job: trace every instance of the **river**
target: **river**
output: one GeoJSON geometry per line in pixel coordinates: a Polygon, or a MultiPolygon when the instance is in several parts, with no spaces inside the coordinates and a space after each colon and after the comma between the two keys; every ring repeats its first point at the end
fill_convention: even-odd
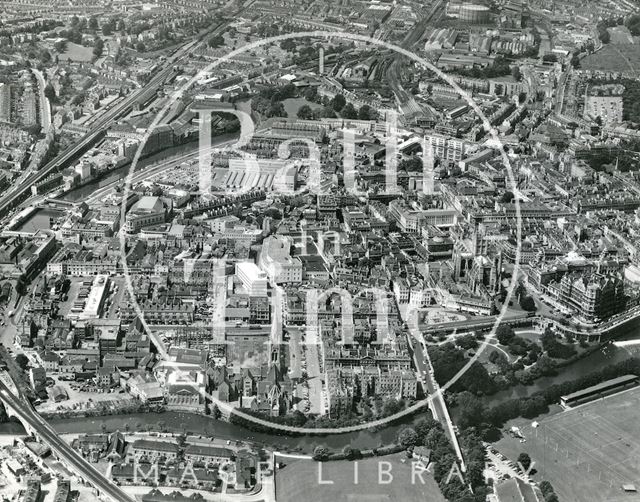
{"type": "MultiPolygon", "coordinates": [[[[636,346],[619,348],[610,343],[575,362],[558,370],[559,375],[539,378],[530,385],[520,385],[514,386],[482,399],[487,406],[495,406],[502,402],[514,398],[527,396],[544,389],[551,385],[574,380],[605,367],[625,360],[631,357],[640,357],[640,345],[636,346]]],[[[619,336],[614,339],[619,341],[636,339],[640,338],[640,319],[630,323],[622,329],[619,336]]]]}
{"type": "MultiPolygon", "coordinates": [[[[94,180],[82,186],[72,189],[61,196],[60,199],[71,202],[78,202],[83,200],[91,195],[96,190],[110,184],[123,179],[127,176],[131,167],[130,162],[111,171],[107,174],[99,179],[94,180]]],[[[151,166],[159,164],[164,161],[168,161],[175,157],[197,151],[198,145],[198,141],[193,141],[184,144],[160,151],[139,161],[136,167],[136,171],[151,166]]],[[[233,139],[238,138],[238,133],[233,134],[224,134],[212,138],[212,147],[233,139]]]]}
{"type": "MultiPolygon", "coordinates": [[[[109,432],[119,430],[125,432],[125,424],[129,425],[129,431],[146,431],[148,426],[152,426],[152,430],[157,432],[160,428],[159,424],[169,432],[194,434],[225,439],[247,441],[262,445],[269,449],[296,451],[311,454],[316,445],[324,445],[339,451],[346,445],[361,449],[368,449],[392,443],[396,440],[399,431],[404,427],[416,422],[424,415],[425,411],[420,412],[399,422],[379,430],[367,429],[355,433],[324,435],[286,436],[251,431],[241,426],[198,414],[167,411],[162,413],[141,413],[137,414],[82,418],[52,419],[48,421],[59,434],[101,433],[103,424],[109,432]]],[[[19,422],[0,423],[0,434],[23,434],[24,430],[19,422]]]]}

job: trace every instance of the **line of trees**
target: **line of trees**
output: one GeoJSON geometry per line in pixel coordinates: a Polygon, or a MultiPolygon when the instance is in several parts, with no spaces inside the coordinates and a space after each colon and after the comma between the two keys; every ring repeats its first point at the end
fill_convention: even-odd
{"type": "Polygon", "coordinates": [[[473,427],[488,434],[490,430],[501,427],[509,420],[519,417],[532,418],[548,411],[548,405],[559,403],[560,397],[626,374],[640,375],[640,360],[631,358],[589,374],[577,379],[553,385],[543,390],[534,393],[529,396],[511,399],[501,403],[491,408],[487,408],[479,398],[466,391],[456,396],[456,402],[459,409],[458,425],[462,428],[473,427]]]}

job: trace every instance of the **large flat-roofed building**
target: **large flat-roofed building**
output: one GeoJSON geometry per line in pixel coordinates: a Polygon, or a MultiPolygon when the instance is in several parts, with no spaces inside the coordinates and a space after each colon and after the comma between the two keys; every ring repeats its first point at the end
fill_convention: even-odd
{"type": "Polygon", "coordinates": [[[630,374],[618,377],[561,397],[559,402],[563,407],[567,408],[581,404],[619,392],[637,385],[640,379],[637,375],[630,374]]]}
{"type": "Polygon", "coordinates": [[[299,258],[295,258],[291,256],[291,239],[287,237],[275,236],[271,236],[264,240],[259,259],[259,267],[264,270],[271,280],[278,284],[302,283],[303,267],[299,258]]]}
{"type": "Polygon", "coordinates": [[[106,299],[110,282],[109,276],[105,275],[98,275],[94,280],[83,311],[78,318],[83,319],[98,319],[102,314],[104,303],[106,299]]]}
{"type": "Polygon", "coordinates": [[[159,224],[164,223],[166,211],[163,202],[159,197],[151,196],[144,196],[132,206],[127,214],[125,224],[125,231],[128,233],[136,233],[142,228],[159,224]]]}
{"type": "Polygon", "coordinates": [[[451,226],[455,225],[457,218],[457,211],[449,209],[422,209],[412,207],[401,200],[394,200],[389,205],[389,213],[403,230],[410,233],[420,233],[423,227],[428,225],[441,226],[451,226]]]}
{"type": "Polygon", "coordinates": [[[258,268],[257,264],[250,262],[241,262],[236,264],[236,275],[241,282],[244,288],[249,296],[267,296],[267,274],[258,268]]]}

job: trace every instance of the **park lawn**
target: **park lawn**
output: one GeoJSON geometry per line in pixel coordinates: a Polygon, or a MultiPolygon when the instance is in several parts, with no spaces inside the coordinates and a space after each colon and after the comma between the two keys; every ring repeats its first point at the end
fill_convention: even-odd
{"type": "Polygon", "coordinates": [[[317,109],[322,108],[322,105],[309,101],[304,98],[288,98],[283,101],[285,110],[287,113],[288,118],[296,118],[298,110],[304,105],[308,105],[313,110],[317,109]]]}
{"type": "Polygon", "coordinates": [[[638,494],[626,493],[622,490],[622,484],[633,484],[640,489],[640,422],[637,417],[637,411],[640,404],[640,389],[639,387],[565,411],[535,418],[539,425],[536,429],[531,426],[532,420],[518,419],[508,422],[506,428],[517,425],[526,437],[526,443],[520,443],[519,439],[506,434],[493,446],[501,453],[515,462],[520,453],[527,452],[535,463],[534,468],[537,472],[532,478],[536,481],[548,480],[552,484],[560,500],[564,502],[614,501],[638,501],[638,494]]]}
{"type": "MultiPolygon", "coordinates": [[[[276,501],[281,502],[355,502],[402,501],[441,502],[445,501],[432,474],[425,471],[422,476],[424,483],[423,485],[417,475],[412,485],[412,467],[410,458],[403,464],[400,459],[406,458],[405,452],[392,455],[358,460],[358,484],[354,484],[354,461],[334,461],[322,463],[322,481],[333,481],[333,484],[319,484],[319,463],[312,460],[281,458],[286,466],[276,472],[276,501]],[[378,477],[379,464],[389,461],[393,478],[389,484],[380,484],[378,477]]],[[[388,465],[384,464],[381,469],[388,470],[388,465]]]]}

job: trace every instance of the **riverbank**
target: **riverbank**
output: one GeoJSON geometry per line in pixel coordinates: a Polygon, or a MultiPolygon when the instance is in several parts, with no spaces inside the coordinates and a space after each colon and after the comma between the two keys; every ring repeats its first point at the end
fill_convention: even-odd
{"type": "MultiPolygon", "coordinates": [[[[511,399],[527,397],[552,385],[558,384],[577,379],[594,371],[594,369],[616,364],[630,357],[640,357],[640,346],[634,347],[618,347],[608,342],[590,348],[570,361],[563,361],[558,364],[556,375],[544,376],[535,380],[529,385],[519,384],[500,391],[490,396],[485,396],[482,401],[489,407],[496,406],[511,399]]],[[[615,338],[616,340],[637,339],[640,333],[640,322],[639,321],[615,338]]]]}
{"type": "MultiPolygon", "coordinates": [[[[400,430],[424,417],[424,412],[419,412],[379,430],[365,430],[344,434],[335,434],[290,436],[255,432],[233,423],[215,419],[211,416],[180,412],[166,411],[159,413],[140,413],[122,416],[118,415],[86,418],[80,417],[64,419],[52,419],[48,421],[58,434],[88,434],[118,431],[166,431],[172,433],[195,434],[227,440],[248,442],[256,448],[263,447],[270,450],[311,454],[316,446],[323,445],[335,450],[340,450],[346,445],[362,450],[375,448],[394,443],[400,430]]],[[[24,430],[19,423],[9,422],[0,424],[0,434],[24,434],[24,430]]]]}
{"type": "MultiPolygon", "coordinates": [[[[68,202],[80,202],[90,196],[97,190],[117,183],[125,179],[129,173],[131,168],[131,162],[104,173],[81,186],[72,189],[60,195],[58,198],[68,202]]],[[[198,139],[162,150],[142,159],[140,159],[136,166],[136,173],[148,167],[150,167],[175,160],[184,155],[194,154],[198,151],[199,143],[198,139]]],[[[216,136],[212,140],[212,147],[238,138],[238,133],[230,133],[216,136]]]]}

